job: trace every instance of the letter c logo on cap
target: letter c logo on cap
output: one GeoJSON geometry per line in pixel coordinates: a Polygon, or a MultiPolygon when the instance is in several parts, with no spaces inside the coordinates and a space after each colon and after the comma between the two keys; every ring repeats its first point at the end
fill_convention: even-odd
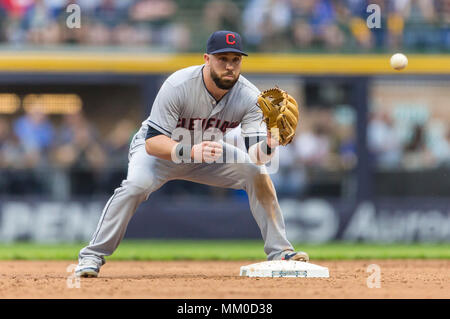
{"type": "Polygon", "coordinates": [[[229,34],[226,34],[226,43],[232,45],[236,43],[235,39],[234,41],[235,37],[235,35],[231,33],[227,33],[229,34]],[[233,38],[233,40],[232,42],[230,39],[230,37],[233,38]]]}

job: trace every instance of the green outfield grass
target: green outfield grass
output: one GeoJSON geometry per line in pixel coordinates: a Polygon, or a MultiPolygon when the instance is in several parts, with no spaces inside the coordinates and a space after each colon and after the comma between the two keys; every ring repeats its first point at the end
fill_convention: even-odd
{"type": "MultiPolygon", "coordinates": [[[[251,260],[265,260],[262,241],[227,241],[205,240],[201,241],[185,240],[156,240],[140,241],[124,240],[117,250],[108,260],[240,260],[244,259],[251,260]]],[[[294,245],[297,250],[303,250],[309,253],[311,259],[318,260],[385,259],[400,259],[404,258],[415,259],[450,259],[450,243],[442,244],[370,244],[348,243],[331,243],[316,245],[298,243],[294,245]]],[[[76,260],[78,252],[87,243],[63,244],[37,244],[22,242],[10,244],[0,244],[0,260],[76,260]]]]}

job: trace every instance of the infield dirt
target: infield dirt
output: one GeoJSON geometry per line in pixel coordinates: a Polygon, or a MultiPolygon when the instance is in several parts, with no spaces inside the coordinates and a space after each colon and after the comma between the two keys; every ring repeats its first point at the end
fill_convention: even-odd
{"type": "Polygon", "coordinates": [[[315,298],[450,298],[450,260],[378,260],[332,261],[320,260],[313,263],[329,268],[330,278],[253,278],[239,277],[240,266],[256,263],[252,261],[172,261],[109,261],[102,267],[99,278],[82,278],[79,283],[80,288],[76,288],[77,283],[67,269],[75,262],[65,261],[0,261],[0,298],[127,298],[176,299],[244,298],[257,299],[274,298],[290,299],[315,298]],[[381,288],[367,288],[367,278],[372,274],[366,271],[370,264],[377,264],[381,270],[381,288]]]}

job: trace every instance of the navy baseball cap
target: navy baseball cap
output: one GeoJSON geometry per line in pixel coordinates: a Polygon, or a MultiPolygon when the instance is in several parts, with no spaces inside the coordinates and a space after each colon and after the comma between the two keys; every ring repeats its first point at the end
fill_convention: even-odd
{"type": "Polygon", "coordinates": [[[238,33],[230,31],[220,30],[222,31],[217,31],[212,34],[209,38],[207,44],[207,49],[206,54],[213,54],[229,52],[234,52],[239,53],[245,56],[249,55],[243,52],[242,41],[241,37],[238,33]]]}

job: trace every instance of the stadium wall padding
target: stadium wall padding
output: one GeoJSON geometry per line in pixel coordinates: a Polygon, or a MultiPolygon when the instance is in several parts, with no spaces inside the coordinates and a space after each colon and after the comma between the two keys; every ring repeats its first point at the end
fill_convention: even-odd
{"type": "MultiPolygon", "coordinates": [[[[444,199],[395,199],[389,198],[351,203],[334,199],[316,198],[301,200],[282,198],[280,202],[286,225],[287,237],[294,242],[326,242],[338,240],[370,242],[450,242],[450,203],[444,199]]],[[[141,204],[130,223],[124,238],[133,239],[261,239],[260,232],[253,218],[245,197],[237,201],[222,200],[192,196],[188,199],[176,199],[162,195],[152,194],[149,200],[141,204]]],[[[58,242],[89,241],[95,230],[107,198],[100,198],[93,200],[74,199],[64,202],[32,198],[0,200],[0,242],[12,242],[22,240],[37,242],[58,242]]]]}
{"type": "MultiPolygon", "coordinates": [[[[145,53],[128,54],[117,52],[84,52],[80,51],[68,52],[16,52],[6,51],[0,53],[0,72],[46,72],[69,73],[108,73],[131,74],[153,74],[170,73],[187,66],[203,64],[203,53],[180,54],[168,53],[151,54],[145,53]]],[[[390,55],[380,54],[337,55],[333,54],[267,54],[255,53],[245,57],[242,67],[242,72],[253,73],[263,73],[321,75],[368,75],[399,74],[399,72],[390,67],[390,55]]],[[[413,54],[408,56],[409,62],[408,66],[401,74],[450,74],[450,55],[439,54],[433,55],[425,55],[413,54]]]]}

